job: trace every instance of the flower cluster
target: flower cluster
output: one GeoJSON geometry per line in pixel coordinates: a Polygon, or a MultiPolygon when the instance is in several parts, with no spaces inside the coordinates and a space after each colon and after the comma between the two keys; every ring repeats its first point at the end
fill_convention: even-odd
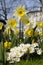
{"type": "Polygon", "coordinates": [[[28,55],[36,52],[38,55],[41,55],[42,53],[41,47],[40,49],[38,43],[31,44],[27,43],[29,44],[22,44],[24,43],[20,44],[19,46],[16,46],[10,49],[10,52],[7,53],[7,61],[9,61],[9,63],[19,62],[21,57],[23,57],[25,53],[26,55],[28,52],[28,55]]]}
{"type": "MultiPolygon", "coordinates": [[[[28,55],[33,53],[37,53],[39,55],[43,54],[42,53],[41,47],[41,43],[43,40],[43,21],[39,22],[37,22],[30,20],[28,14],[26,13],[30,12],[26,10],[24,6],[21,6],[19,7],[15,10],[13,14],[14,18],[11,18],[6,21],[6,23],[5,28],[3,33],[1,33],[2,37],[1,43],[2,41],[3,43],[3,48],[5,51],[7,55],[7,61],[9,61],[11,63],[15,62],[19,62],[22,56],[24,56],[24,54],[28,54],[28,55]],[[22,43],[23,43],[23,44],[22,45],[22,43]],[[9,53],[9,51],[10,51],[10,52],[9,53]]],[[[0,22],[0,30],[2,30],[3,26],[2,22],[1,24],[0,22]]]]}

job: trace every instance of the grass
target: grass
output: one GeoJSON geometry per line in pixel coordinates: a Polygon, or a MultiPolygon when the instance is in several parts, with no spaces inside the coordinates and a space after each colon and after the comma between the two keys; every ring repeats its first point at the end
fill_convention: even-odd
{"type": "Polygon", "coordinates": [[[12,64],[6,64],[9,65],[43,65],[43,54],[41,57],[37,58],[31,58],[28,60],[22,60],[18,63],[12,64]]]}
{"type": "MultiPolygon", "coordinates": [[[[32,58],[31,56],[29,60],[22,60],[18,63],[8,64],[7,62],[7,65],[43,65],[43,53],[42,55],[37,57],[37,56],[34,55],[32,58]]],[[[1,49],[0,50],[0,61],[2,57],[1,56],[1,49]]],[[[41,45],[43,51],[43,41],[41,44],[41,45]]],[[[1,62],[0,65],[3,65],[1,62]]],[[[1,47],[1,46],[0,44],[0,49],[1,47]]],[[[6,65],[5,63],[4,65],[6,65]]]]}

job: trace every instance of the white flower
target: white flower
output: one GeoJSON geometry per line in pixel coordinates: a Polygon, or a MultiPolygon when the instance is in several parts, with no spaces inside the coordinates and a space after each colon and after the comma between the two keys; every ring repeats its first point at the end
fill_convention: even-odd
{"type": "Polygon", "coordinates": [[[22,52],[25,53],[26,53],[28,49],[30,46],[30,44],[20,44],[20,48],[22,48],[22,52]]]}
{"type": "Polygon", "coordinates": [[[18,49],[16,46],[12,48],[11,47],[10,51],[13,52],[18,49]]]}
{"type": "Polygon", "coordinates": [[[10,53],[7,53],[7,61],[11,60],[11,58],[10,53]]]}
{"type": "Polygon", "coordinates": [[[30,47],[29,49],[29,53],[34,53],[35,51],[34,47],[30,47]]]}
{"type": "Polygon", "coordinates": [[[37,54],[40,55],[42,54],[42,52],[41,48],[37,50],[37,54]]]}
{"type": "Polygon", "coordinates": [[[9,62],[9,63],[20,62],[20,58],[12,58],[9,62]]]}
{"type": "Polygon", "coordinates": [[[35,43],[30,45],[35,48],[35,47],[39,46],[38,43],[35,43]]]}
{"type": "Polygon", "coordinates": [[[14,60],[10,60],[9,63],[14,63],[14,60]]]}
{"type": "Polygon", "coordinates": [[[20,58],[14,58],[15,63],[16,62],[20,62],[20,58]]]}
{"type": "Polygon", "coordinates": [[[26,49],[27,48],[31,47],[30,46],[29,42],[28,44],[25,44],[26,49]]]}
{"type": "Polygon", "coordinates": [[[18,53],[17,53],[16,57],[22,57],[24,54],[22,51],[18,53]]]}
{"type": "Polygon", "coordinates": [[[26,45],[22,43],[21,45],[20,43],[20,47],[24,47],[26,45]]]}

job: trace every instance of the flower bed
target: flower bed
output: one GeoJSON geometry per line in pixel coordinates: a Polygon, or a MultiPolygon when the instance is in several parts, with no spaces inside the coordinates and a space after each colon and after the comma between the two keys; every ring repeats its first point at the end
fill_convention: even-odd
{"type": "Polygon", "coordinates": [[[6,60],[10,63],[19,62],[21,58],[25,55],[29,56],[29,54],[31,54],[35,53],[40,56],[42,53],[41,47],[41,43],[43,40],[43,21],[39,22],[34,22],[30,20],[29,21],[29,17],[27,13],[29,12],[26,10],[25,10],[24,6],[21,6],[19,7],[15,10],[13,14],[14,18],[11,18],[6,21],[5,29],[6,30],[2,31],[3,25],[4,24],[0,23],[0,30],[2,33],[1,32],[2,37],[1,42],[3,50],[4,52],[2,53],[6,55],[2,55],[5,56],[4,60],[5,58],[5,62],[6,60]]]}

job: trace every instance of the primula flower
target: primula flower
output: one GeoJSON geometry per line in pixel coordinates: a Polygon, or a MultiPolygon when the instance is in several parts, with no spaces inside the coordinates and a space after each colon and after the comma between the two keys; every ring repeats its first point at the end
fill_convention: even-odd
{"type": "Polygon", "coordinates": [[[15,63],[16,62],[20,62],[20,58],[14,58],[15,63]]]}
{"type": "Polygon", "coordinates": [[[2,30],[3,25],[4,24],[0,22],[0,30],[2,30]]]}
{"type": "Polygon", "coordinates": [[[8,19],[7,24],[10,28],[14,29],[17,25],[17,24],[16,20],[15,20],[11,18],[12,19],[8,19]]]}
{"type": "Polygon", "coordinates": [[[41,48],[37,50],[37,54],[40,55],[42,54],[42,52],[41,48]]]}
{"type": "Polygon", "coordinates": [[[31,47],[30,45],[29,52],[30,53],[34,53],[35,51],[34,47],[31,47]]]}
{"type": "Polygon", "coordinates": [[[32,44],[30,45],[35,48],[39,46],[38,43],[34,42],[36,43],[32,44]]]}

